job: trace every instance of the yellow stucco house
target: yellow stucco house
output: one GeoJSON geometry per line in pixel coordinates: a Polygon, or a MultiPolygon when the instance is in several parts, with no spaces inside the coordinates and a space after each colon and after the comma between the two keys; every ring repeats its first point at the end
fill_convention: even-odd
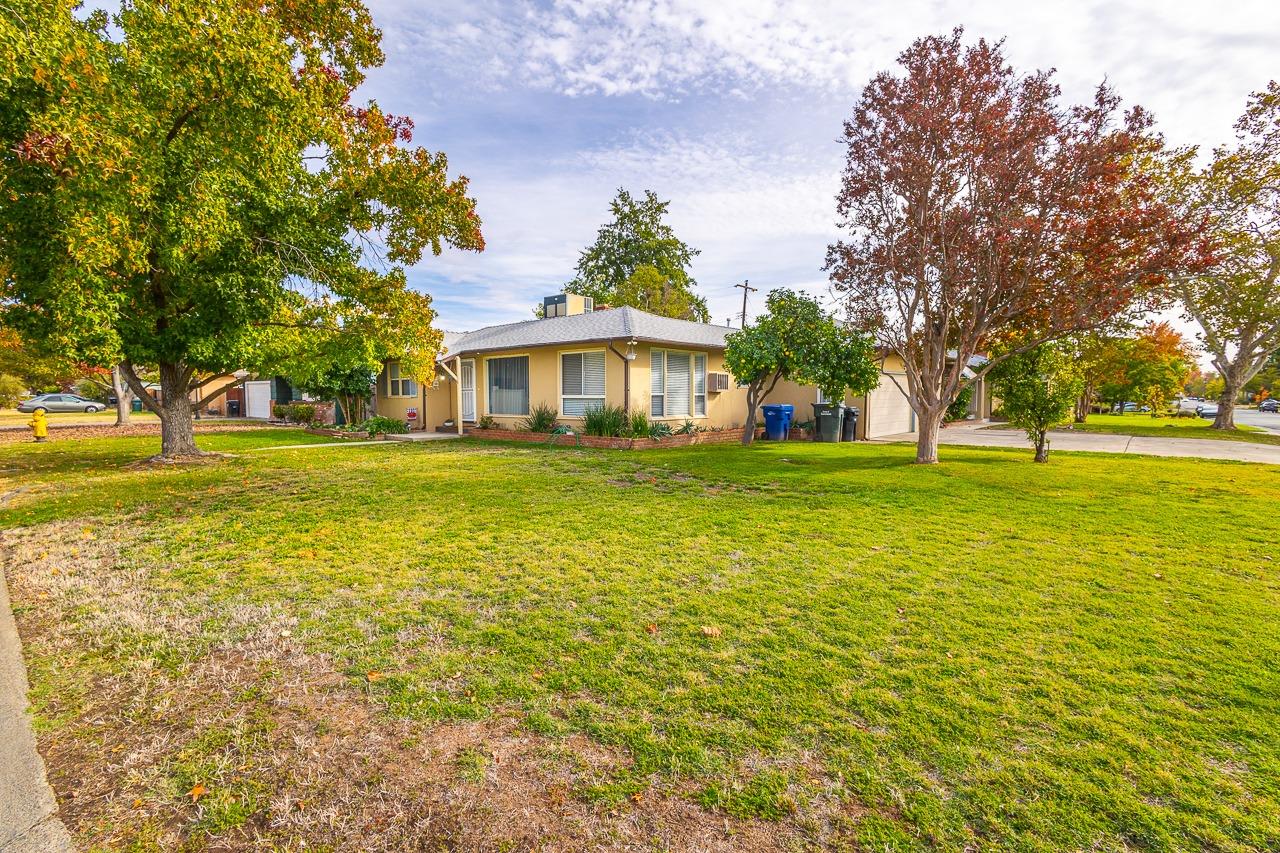
{"type": "MultiPolygon", "coordinates": [[[[657,316],[631,307],[594,310],[590,300],[571,293],[548,298],[544,318],[488,327],[461,334],[447,334],[434,383],[426,387],[401,372],[397,361],[387,361],[376,383],[375,406],[377,414],[408,420],[412,429],[462,431],[487,415],[504,428],[518,428],[533,406],[545,404],[555,407],[561,421],[574,425],[591,405],[615,405],[676,426],[689,419],[702,428],[739,429],[746,416],[746,391],[724,367],[725,340],[733,328],[657,316]]],[[[880,385],[868,395],[845,401],[863,411],[858,430],[860,439],[915,431],[914,417],[899,384],[905,388],[900,362],[888,355],[880,385]]],[[[822,402],[817,388],[782,381],[766,402],[795,404],[797,422],[813,418],[812,403],[822,402]]]]}

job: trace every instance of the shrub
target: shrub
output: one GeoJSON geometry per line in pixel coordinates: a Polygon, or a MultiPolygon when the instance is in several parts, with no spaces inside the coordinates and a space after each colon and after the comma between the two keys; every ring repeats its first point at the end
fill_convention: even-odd
{"type": "Polygon", "coordinates": [[[638,411],[631,414],[630,419],[630,433],[634,438],[647,437],[650,433],[650,425],[646,413],[642,411],[638,411]]]}
{"type": "Polygon", "coordinates": [[[660,421],[651,423],[648,430],[648,437],[654,440],[660,440],[673,434],[673,431],[669,424],[660,421]]]}
{"type": "Polygon", "coordinates": [[[678,428],[674,430],[674,434],[679,435],[690,435],[695,434],[701,430],[692,420],[685,420],[678,428]]]}
{"type": "Polygon", "coordinates": [[[622,407],[610,405],[588,407],[584,413],[584,423],[583,430],[586,435],[605,437],[621,437],[630,425],[628,416],[622,407]]]}
{"type": "Polygon", "coordinates": [[[521,423],[522,428],[532,432],[541,433],[549,433],[556,427],[557,410],[552,405],[541,403],[532,408],[530,414],[521,423]]]}
{"type": "Polygon", "coordinates": [[[496,429],[496,422],[489,414],[484,416],[480,417],[476,423],[477,428],[484,430],[492,429],[496,429]]]}
{"type": "Polygon", "coordinates": [[[966,419],[969,413],[969,407],[972,399],[973,391],[972,385],[964,388],[958,392],[955,399],[946,410],[944,417],[944,421],[948,423],[966,419]]]}
{"type": "Polygon", "coordinates": [[[408,425],[404,420],[381,416],[373,416],[362,423],[361,429],[367,432],[370,437],[380,434],[403,434],[409,431],[408,425]]]}
{"type": "Polygon", "coordinates": [[[272,408],[272,416],[276,419],[292,423],[307,424],[315,419],[315,406],[304,403],[291,403],[287,404],[275,404],[272,408]]]}
{"type": "Polygon", "coordinates": [[[25,382],[17,377],[7,374],[0,374],[0,408],[14,408],[27,396],[27,387],[25,382]]]}

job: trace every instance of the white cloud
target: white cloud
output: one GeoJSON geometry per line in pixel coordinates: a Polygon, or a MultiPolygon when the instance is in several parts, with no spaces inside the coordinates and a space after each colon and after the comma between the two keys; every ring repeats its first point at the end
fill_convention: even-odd
{"type": "Polygon", "coordinates": [[[1099,81],[1109,79],[1126,101],[1150,108],[1171,143],[1210,146],[1227,141],[1247,95],[1276,74],[1273,46],[1280,37],[1280,2],[1241,0],[1215,4],[1174,0],[1082,0],[1075,2],[892,0],[737,0],[553,0],[548,4],[494,0],[374,0],[374,19],[384,28],[389,67],[379,74],[427,119],[447,126],[459,118],[476,123],[464,143],[448,142],[452,162],[472,176],[490,248],[480,256],[453,252],[422,265],[450,326],[526,317],[529,305],[570,278],[579,251],[593,238],[616,188],[652,189],[671,201],[671,221],[680,236],[702,251],[694,271],[719,320],[741,304],[732,284],[747,276],[764,290],[785,284],[825,290],[820,264],[833,235],[834,201],[843,151],[835,140],[861,86],[877,71],[894,69],[896,55],[915,38],[964,25],[969,37],[1006,38],[1006,55],[1020,70],[1054,67],[1068,100],[1085,101],[1099,81]],[[501,105],[485,112],[487,96],[501,105]]]}

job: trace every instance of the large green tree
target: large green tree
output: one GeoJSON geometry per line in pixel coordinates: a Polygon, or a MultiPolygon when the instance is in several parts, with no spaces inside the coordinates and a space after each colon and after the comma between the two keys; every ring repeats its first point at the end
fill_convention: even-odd
{"type": "Polygon", "coordinates": [[[670,202],[660,200],[654,192],[646,191],[642,199],[637,199],[622,188],[609,206],[614,219],[600,228],[594,243],[583,251],[577,264],[575,277],[563,290],[593,298],[596,303],[616,307],[627,305],[666,316],[708,322],[709,314],[705,299],[695,294],[696,281],[688,274],[692,259],[700,253],[676,237],[672,228],[664,222],[670,202]]]}
{"type": "Polygon", "coordinates": [[[1234,408],[1242,390],[1280,349],[1280,83],[1273,81],[1266,90],[1254,94],[1236,126],[1237,143],[1217,149],[1210,164],[1203,171],[1174,170],[1168,183],[1171,193],[1189,208],[1184,216],[1204,220],[1215,244],[1214,263],[1197,274],[1178,278],[1177,289],[1186,316],[1200,325],[1206,350],[1223,380],[1214,429],[1234,430],[1234,408]]]}
{"type": "Polygon", "coordinates": [[[447,245],[479,250],[484,244],[465,178],[449,178],[445,156],[410,146],[413,123],[350,99],[368,68],[381,64],[380,33],[359,1],[124,0],[115,14],[80,14],[73,0],[15,0],[0,7],[0,259],[6,320],[49,346],[103,366],[120,362],[125,379],[161,415],[164,457],[195,455],[189,394],[208,376],[238,368],[257,368],[292,335],[359,333],[398,353],[408,368],[428,378],[440,343],[428,297],[408,290],[402,268],[447,245]],[[141,392],[136,364],[156,365],[164,397],[158,406],[141,392]]]}

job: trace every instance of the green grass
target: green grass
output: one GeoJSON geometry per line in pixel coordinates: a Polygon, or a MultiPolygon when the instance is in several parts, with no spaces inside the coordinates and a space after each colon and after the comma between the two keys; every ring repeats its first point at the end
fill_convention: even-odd
{"type": "Polygon", "coordinates": [[[1216,430],[1211,428],[1212,421],[1200,418],[1181,418],[1159,417],[1153,418],[1148,414],[1135,413],[1131,414],[1091,414],[1086,423],[1070,425],[1073,431],[1152,437],[1210,439],[1280,445],[1280,435],[1268,433],[1255,426],[1238,423],[1235,431],[1216,430]]]}
{"type": "MultiPolygon", "coordinates": [[[[574,794],[605,809],[627,808],[646,791],[667,792],[732,817],[799,823],[833,801],[849,816],[842,841],[866,850],[1275,850],[1280,845],[1280,581],[1272,561],[1280,480],[1270,467],[1196,460],[1057,453],[1049,465],[1034,465],[1028,452],[944,446],[941,466],[912,466],[914,448],[901,445],[760,444],[629,453],[459,442],[244,452],[258,443],[303,443],[302,433],[274,432],[199,435],[201,446],[241,453],[218,465],[145,471],[126,464],[155,450],[152,439],[92,440],[74,445],[0,446],[0,468],[20,491],[0,507],[0,528],[68,520],[91,525],[127,520],[120,557],[165,606],[202,619],[199,640],[159,655],[147,638],[90,643],[68,659],[36,636],[27,645],[37,715],[54,738],[73,729],[50,710],[91,678],[152,665],[191,668],[215,645],[240,642],[224,615],[239,607],[268,607],[290,619],[309,651],[324,654],[388,719],[469,720],[514,712],[531,735],[557,740],[576,733],[620,751],[631,761],[574,794]],[[416,646],[404,638],[430,634],[437,641],[416,646]]],[[[247,770],[192,826],[212,834],[243,821],[270,796],[247,770]]],[[[220,741],[257,737],[245,727],[172,747],[172,790],[208,777],[220,741]]],[[[462,752],[455,769],[477,784],[491,765],[480,752],[462,752]]],[[[15,600],[25,621],[40,602],[15,600]]],[[[83,606],[62,616],[90,624],[83,606]]]]}

